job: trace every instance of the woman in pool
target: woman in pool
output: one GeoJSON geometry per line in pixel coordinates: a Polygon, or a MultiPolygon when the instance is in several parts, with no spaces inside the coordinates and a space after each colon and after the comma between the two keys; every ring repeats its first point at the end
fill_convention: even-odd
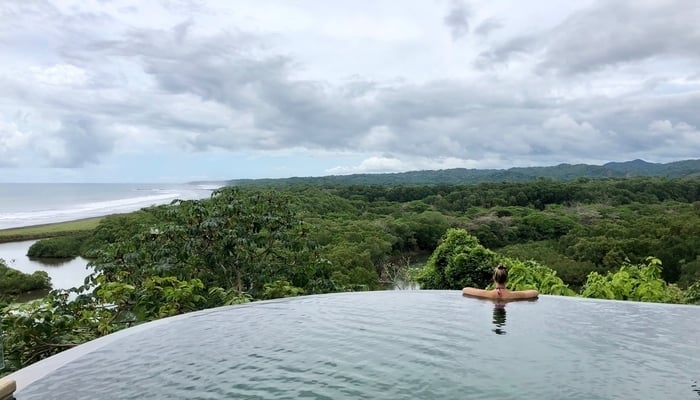
{"type": "Polygon", "coordinates": [[[505,266],[499,264],[494,271],[493,280],[497,287],[491,290],[486,290],[470,287],[462,288],[463,295],[490,299],[507,301],[512,300],[525,300],[538,298],[539,293],[535,290],[511,291],[506,288],[506,283],[508,279],[508,272],[505,266]]]}

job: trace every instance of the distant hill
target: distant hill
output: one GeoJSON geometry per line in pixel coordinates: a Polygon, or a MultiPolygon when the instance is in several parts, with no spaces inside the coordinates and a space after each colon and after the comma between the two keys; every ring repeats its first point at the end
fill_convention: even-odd
{"type": "Polygon", "coordinates": [[[471,169],[457,168],[453,169],[414,171],[398,173],[337,175],[318,177],[299,177],[272,179],[240,179],[228,181],[228,185],[245,186],[253,185],[270,186],[313,185],[409,185],[444,184],[474,184],[488,182],[525,182],[543,178],[566,181],[584,177],[589,178],[622,178],[638,176],[655,176],[673,178],[700,177],[700,160],[687,160],[668,163],[651,163],[639,159],[626,162],[612,162],[602,165],[574,164],[562,164],[544,167],[522,167],[506,169],[471,169]]]}

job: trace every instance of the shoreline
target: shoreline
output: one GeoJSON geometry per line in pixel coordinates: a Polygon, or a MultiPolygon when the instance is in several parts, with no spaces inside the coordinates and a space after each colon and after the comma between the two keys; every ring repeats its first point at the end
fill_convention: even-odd
{"type": "Polygon", "coordinates": [[[103,216],[82,218],[74,220],[60,222],[40,224],[9,228],[0,229],[0,243],[17,242],[29,240],[37,240],[52,237],[63,236],[75,233],[89,231],[95,229],[101,220],[111,215],[117,214],[111,214],[103,216]]]}
{"type": "Polygon", "coordinates": [[[190,184],[147,184],[141,189],[142,184],[122,184],[134,187],[128,193],[123,190],[112,194],[106,198],[99,198],[95,200],[81,200],[82,192],[78,191],[77,206],[64,210],[64,202],[58,213],[48,212],[39,212],[35,219],[32,215],[32,211],[21,211],[15,218],[12,213],[8,214],[9,219],[2,221],[12,227],[0,226],[0,243],[14,242],[28,240],[37,240],[93,230],[103,218],[113,215],[126,215],[146,208],[170,204],[176,200],[200,200],[209,198],[214,189],[197,187],[190,184]],[[11,226],[13,222],[19,225],[11,226]]]}

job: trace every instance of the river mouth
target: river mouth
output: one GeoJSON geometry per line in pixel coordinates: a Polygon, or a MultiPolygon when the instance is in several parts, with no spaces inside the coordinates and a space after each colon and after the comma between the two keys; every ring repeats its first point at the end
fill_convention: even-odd
{"type": "Polygon", "coordinates": [[[505,306],[461,296],[458,291],[382,291],[298,297],[202,311],[136,327],[133,334],[123,331],[122,336],[93,351],[89,351],[20,390],[17,399],[45,399],[48,392],[57,398],[91,399],[172,398],[195,399],[336,398],[447,399],[532,399],[555,398],[580,399],[647,399],[694,398],[693,383],[698,380],[697,361],[700,357],[700,344],[691,332],[697,332],[700,308],[545,296],[534,302],[509,303],[505,306]]]}
{"type": "MultiPolygon", "coordinates": [[[[69,258],[31,258],[27,256],[27,250],[38,240],[31,240],[27,241],[0,243],[0,256],[5,262],[8,267],[18,270],[24,273],[31,274],[36,271],[45,271],[49,275],[53,289],[68,289],[83,285],[86,277],[91,273],[92,269],[87,266],[89,261],[81,257],[69,258]]],[[[37,299],[46,295],[49,291],[33,291],[17,296],[15,301],[20,302],[24,302],[37,299]]]]}

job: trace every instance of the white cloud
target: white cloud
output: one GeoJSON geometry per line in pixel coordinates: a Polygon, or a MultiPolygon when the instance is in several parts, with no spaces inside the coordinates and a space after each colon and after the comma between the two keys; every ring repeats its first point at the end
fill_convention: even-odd
{"type": "Polygon", "coordinates": [[[88,82],[88,75],[85,70],[69,64],[57,64],[46,68],[34,66],[30,68],[34,75],[34,78],[40,83],[52,85],[75,86],[82,86],[88,82]]]}
{"type": "Polygon", "coordinates": [[[382,173],[403,172],[417,170],[434,170],[458,168],[491,168],[497,164],[496,160],[486,160],[478,161],[461,159],[453,157],[441,157],[433,158],[425,157],[399,158],[391,156],[373,156],[363,160],[357,165],[336,166],[327,170],[326,173],[340,175],[364,173],[382,173]]]}
{"type": "Polygon", "coordinates": [[[0,167],[7,166],[12,166],[20,163],[21,162],[27,147],[31,141],[31,135],[20,130],[14,122],[5,122],[0,118],[0,167]]]}
{"type": "Polygon", "coordinates": [[[372,127],[366,134],[364,137],[359,138],[359,149],[365,149],[371,151],[378,148],[385,148],[392,145],[398,138],[391,128],[387,126],[381,125],[372,127]]]}
{"type": "Polygon", "coordinates": [[[677,152],[682,152],[690,157],[697,157],[692,154],[700,154],[700,130],[693,126],[683,121],[673,123],[668,120],[655,120],[650,123],[648,129],[657,147],[656,152],[662,152],[667,155],[677,152]],[[683,146],[683,149],[676,149],[677,146],[683,146]]]}
{"type": "MultiPolygon", "coordinates": [[[[178,1],[58,1],[30,2],[7,0],[0,7],[0,100],[0,154],[4,170],[28,171],[39,162],[49,168],[94,169],[109,158],[118,171],[119,155],[132,159],[156,149],[168,154],[281,154],[293,149],[294,156],[319,162],[318,175],[334,164],[337,173],[395,171],[430,168],[543,165],[580,160],[623,160],[641,157],[653,161],[697,157],[700,96],[697,62],[699,7],[680,0],[657,2],[516,2],[501,0],[485,3],[446,0],[397,2],[386,0],[333,3],[318,0],[254,2],[178,1]],[[343,159],[328,165],[332,154],[340,154],[343,159]],[[592,44],[590,37],[609,38],[592,44]]],[[[285,158],[284,171],[293,176],[296,164],[285,158]]],[[[223,165],[212,176],[227,173],[223,165]]]]}
{"type": "Polygon", "coordinates": [[[544,129],[554,132],[558,136],[563,136],[569,138],[576,138],[580,135],[595,135],[599,133],[589,122],[584,121],[580,123],[576,121],[567,114],[563,114],[547,119],[542,125],[544,129]]]}
{"type": "Polygon", "coordinates": [[[388,157],[371,157],[364,160],[357,166],[340,166],[329,169],[328,172],[332,174],[342,174],[365,173],[388,172],[393,172],[404,171],[406,167],[404,163],[399,159],[388,157]]]}
{"type": "Polygon", "coordinates": [[[673,132],[674,128],[672,123],[668,120],[657,120],[649,123],[649,131],[656,134],[667,134],[673,132]]]}

